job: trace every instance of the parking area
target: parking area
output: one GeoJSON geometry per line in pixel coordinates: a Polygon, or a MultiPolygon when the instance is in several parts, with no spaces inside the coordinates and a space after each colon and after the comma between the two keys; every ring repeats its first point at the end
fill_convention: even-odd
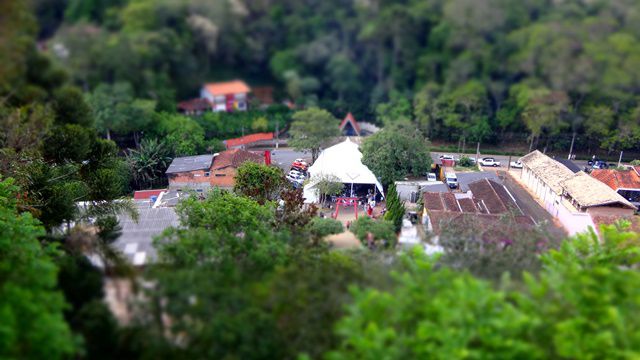
{"type": "Polygon", "coordinates": [[[559,239],[566,237],[566,233],[564,230],[554,219],[531,195],[527,190],[523,188],[521,184],[513,177],[515,176],[519,176],[519,170],[512,170],[511,172],[499,171],[498,175],[503,184],[515,199],[518,205],[526,215],[530,216],[537,224],[546,224],[546,229],[552,237],[559,239]]]}

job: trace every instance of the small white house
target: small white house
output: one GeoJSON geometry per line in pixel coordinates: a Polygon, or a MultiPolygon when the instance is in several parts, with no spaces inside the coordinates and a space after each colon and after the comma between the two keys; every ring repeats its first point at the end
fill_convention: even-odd
{"type": "Polygon", "coordinates": [[[200,93],[200,97],[209,101],[212,105],[212,110],[216,112],[221,111],[231,112],[236,111],[247,111],[248,94],[251,92],[251,88],[243,81],[237,80],[227,82],[209,83],[203,86],[200,93]]]}

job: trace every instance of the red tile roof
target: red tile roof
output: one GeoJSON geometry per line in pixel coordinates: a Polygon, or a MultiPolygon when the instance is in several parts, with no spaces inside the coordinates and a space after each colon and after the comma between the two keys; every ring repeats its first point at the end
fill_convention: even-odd
{"type": "Polygon", "coordinates": [[[340,130],[342,131],[348,122],[350,122],[355,130],[357,134],[360,134],[360,127],[359,125],[353,116],[351,112],[350,111],[342,121],[339,127],[340,130]]]}
{"type": "Polygon", "coordinates": [[[212,109],[212,104],[208,100],[204,98],[196,98],[194,99],[187,100],[178,103],[177,108],[182,111],[204,111],[212,109]]]}
{"type": "Polygon", "coordinates": [[[244,81],[238,80],[232,80],[234,81],[211,83],[205,84],[204,87],[211,95],[226,95],[242,93],[250,93],[251,89],[244,81]]]}
{"type": "Polygon", "coordinates": [[[431,210],[444,210],[444,205],[441,199],[440,193],[434,192],[425,192],[423,195],[425,208],[431,210]]]}
{"type": "Polygon", "coordinates": [[[230,139],[224,141],[226,148],[229,149],[238,146],[245,145],[261,141],[271,140],[275,137],[273,133],[256,133],[254,134],[247,135],[243,137],[230,139]]]}
{"type": "Polygon", "coordinates": [[[468,213],[472,213],[479,212],[473,200],[474,199],[467,198],[463,198],[458,200],[458,202],[463,212],[468,213]]]}
{"type": "MultiPolygon", "coordinates": [[[[456,223],[463,224],[462,226],[466,226],[470,224],[476,224],[479,230],[484,233],[491,231],[495,234],[495,230],[500,228],[500,224],[503,220],[507,220],[504,215],[497,214],[471,213],[463,213],[447,211],[430,211],[429,215],[434,234],[440,234],[443,228],[445,228],[450,224],[456,223]]],[[[517,224],[527,227],[536,225],[529,216],[513,216],[513,220],[517,224]]]]}
{"type": "Polygon", "coordinates": [[[147,190],[135,191],[134,194],[134,200],[139,200],[150,199],[152,195],[153,196],[158,196],[163,192],[167,190],[165,189],[156,189],[152,190],[147,190]]]}
{"type": "Polygon", "coordinates": [[[591,176],[597,179],[607,185],[614,190],[623,189],[640,189],[640,177],[635,170],[625,170],[603,169],[595,169],[591,172],[591,176]]]}
{"type": "Polygon", "coordinates": [[[240,149],[235,149],[231,150],[227,150],[220,153],[215,157],[212,165],[212,169],[221,169],[230,166],[237,168],[243,163],[247,161],[252,161],[258,163],[264,164],[264,156],[240,149]]]}

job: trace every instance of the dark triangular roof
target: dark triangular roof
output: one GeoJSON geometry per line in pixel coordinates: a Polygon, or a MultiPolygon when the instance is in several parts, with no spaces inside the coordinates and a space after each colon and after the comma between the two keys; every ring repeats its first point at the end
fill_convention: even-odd
{"type": "Polygon", "coordinates": [[[349,122],[358,136],[360,135],[360,127],[359,125],[353,116],[351,112],[349,112],[346,116],[341,123],[339,127],[342,132],[347,124],[349,122]]]}

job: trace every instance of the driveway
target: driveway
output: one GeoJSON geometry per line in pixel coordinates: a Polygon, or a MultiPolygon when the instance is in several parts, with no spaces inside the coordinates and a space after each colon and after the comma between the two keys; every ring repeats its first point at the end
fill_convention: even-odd
{"type": "Polygon", "coordinates": [[[557,224],[551,214],[550,214],[533,198],[531,194],[518,183],[512,176],[516,176],[501,170],[498,174],[502,180],[503,185],[506,187],[516,200],[518,205],[526,215],[530,216],[537,224],[547,223],[547,231],[554,237],[560,239],[565,238],[567,234],[562,227],[557,224]]]}
{"type": "Polygon", "coordinates": [[[487,171],[482,171],[480,172],[456,172],[456,176],[457,176],[460,189],[463,193],[469,191],[469,184],[479,180],[486,179],[495,181],[502,184],[502,181],[496,173],[487,171]]]}

